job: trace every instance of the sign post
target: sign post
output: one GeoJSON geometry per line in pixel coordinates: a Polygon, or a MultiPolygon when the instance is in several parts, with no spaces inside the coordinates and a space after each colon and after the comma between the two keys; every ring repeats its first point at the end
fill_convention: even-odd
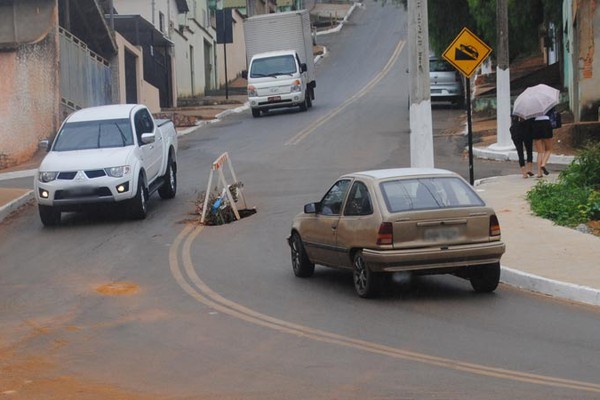
{"type": "Polygon", "coordinates": [[[467,102],[466,100],[467,112],[468,142],[469,160],[469,170],[470,184],[474,185],[472,122],[471,97],[471,90],[470,79],[477,69],[489,55],[492,49],[468,29],[465,27],[441,56],[466,77],[466,88],[467,102]]]}

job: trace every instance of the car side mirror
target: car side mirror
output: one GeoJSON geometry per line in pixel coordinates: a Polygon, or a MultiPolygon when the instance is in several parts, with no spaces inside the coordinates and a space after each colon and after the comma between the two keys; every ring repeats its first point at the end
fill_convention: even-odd
{"type": "Polygon", "coordinates": [[[50,150],[51,145],[50,140],[46,139],[44,139],[40,141],[38,145],[38,148],[43,149],[47,152],[51,151],[50,150]]]}
{"type": "Polygon", "coordinates": [[[141,138],[142,144],[149,144],[154,142],[155,140],[155,135],[152,131],[152,133],[143,133],[141,136],[141,138]]]}
{"type": "Polygon", "coordinates": [[[306,63],[302,63],[300,64],[301,72],[306,72],[307,70],[307,65],[306,63]]]}
{"type": "Polygon", "coordinates": [[[315,214],[317,211],[317,203],[309,203],[304,206],[304,213],[309,214],[315,214]]]}
{"type": "Polygon", "coordinates": [[[248,77],[248,72],[247,70],[243,70],[241,73],[241,75],[243,79],[247,79],[248,77]]]}

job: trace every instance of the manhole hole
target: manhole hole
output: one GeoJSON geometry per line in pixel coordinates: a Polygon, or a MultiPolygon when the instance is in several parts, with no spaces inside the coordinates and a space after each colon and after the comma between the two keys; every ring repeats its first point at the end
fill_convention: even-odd
{"type": "Polygon", "coordinates": [[[129,295],[137,293],[139,290],[139,286],[135,284],[128,282],[113,282],[106,284],[102,285],[96,288],[96,291],[104,295],[116,296],[123,295],[129,295]]]}

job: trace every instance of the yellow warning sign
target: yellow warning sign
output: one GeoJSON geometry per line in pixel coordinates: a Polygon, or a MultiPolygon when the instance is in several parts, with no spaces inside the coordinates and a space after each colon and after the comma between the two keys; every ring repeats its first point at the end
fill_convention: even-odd
{"type": "Polygon", "coordinates": [[[483,61],[488,57],[492,50],[490,47],[469,30],[465,27],[454,40],[450,46],[445,51],[441,56],[450,63],[464,75],[468,78],[470,78],[483,61]]]}

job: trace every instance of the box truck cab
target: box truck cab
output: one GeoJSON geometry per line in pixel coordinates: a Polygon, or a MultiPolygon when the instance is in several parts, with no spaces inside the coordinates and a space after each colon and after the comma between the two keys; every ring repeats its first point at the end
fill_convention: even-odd
{"type": "Polygon", "coordinates": [[[247,74],[248,84],[247,88],[250,107],[254,117],[258,117],[261,111],[278,108],[298,106],[301,111],[306,111],[312,104],[311,98],[307,93],[307,65],[301,62],[297,53],[293,50],[275,51],[256,54],[252,57],[247,74]]]}
{"type": "Polygon", "coordinates": [[[303,112],[312,106],[316,84],[310,18],[307,10],[294,11],[260,15],[247,18],[244,22],[244,30],[248,70],[243,72],[243,77],[248,80],[248,101],[254,117],[258,117],[261,113],[273,109],[287,107],[299,107],[303,112]]]}

